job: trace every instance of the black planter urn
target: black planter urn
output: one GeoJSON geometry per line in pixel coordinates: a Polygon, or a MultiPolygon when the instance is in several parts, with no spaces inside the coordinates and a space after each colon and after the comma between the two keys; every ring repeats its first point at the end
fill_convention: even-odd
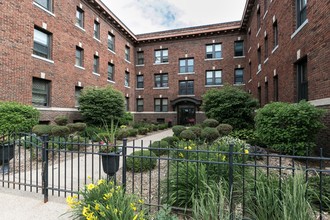
{"type": "Polygon", "coordinates": [[[111,176],[115,175],[119,168],[119,163],[120,153],[118,153],[112,152],[114,153],[103,154],[102,157],[102,162],[103,170],[107,175],[111,176]]]}
{"type": "Polygon", "coordinates": [[[7,164],[8,164],[10,160],[14,157],[14,145],[15,147],[14,143],[7,144],[3,143],[1,144],[0,145],[0,165],[7,164]]]}

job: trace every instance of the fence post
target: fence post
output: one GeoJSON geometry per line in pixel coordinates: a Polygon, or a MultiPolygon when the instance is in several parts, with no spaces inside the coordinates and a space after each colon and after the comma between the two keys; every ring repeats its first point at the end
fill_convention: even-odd
{"type": "Polygon", "coordinates": [[[229,148],[229,180],[229,188],[230,210],[230,220],[232,220],[234,219],[233,212],[233,199],[232,195],[233,187],[233,152],[234,144],[232,143],[230,143],[229,148]]]}
{"type": "Polygon", "coordinates": [[[44,195],[44,203],[47,203],[48,201],[48,145],[49,137],[46,133],[45,135],[42,135],[42,162],[43,166],[42,175],[42,192],[44,195]]]}
{"type": "Polygon", "coordinates": [[[123,150],[122,148],[123,156],[123,160],[122,175],[122,185],[125,192],[126,190],[126,166],[127,150],[127,138],[124,138],[123,141],[123,150]]]}

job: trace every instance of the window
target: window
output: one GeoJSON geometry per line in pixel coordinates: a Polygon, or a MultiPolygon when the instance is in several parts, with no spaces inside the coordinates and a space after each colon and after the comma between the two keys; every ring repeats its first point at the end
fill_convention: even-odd
{"type": "Polygon", "coordinates": [[[95,73],[99,73],[99,57],[95,55],[94,54],[93,65],[93,72],[95,73]]]}
{"type": "Polygon", "coordinates": [[[79,107],[79,98],[81,94],[81,92],[83,88],[81,87],[76,86],[75,89],[75,107],[79,107]]]}
{"type": "Polygon", "coordinates": [[[42,107],[49,106],[49,86],[50,82],[46,80],[37,78],[33,78],[32,87],[32,104],[37,107],[42,107]]]}
{"type": "Polygon", "coordinates": [[[125,71],[125,80],[124,85],[125,87],[129,87],[130,85],[130,77],[129,72],[125,71]]]}
{"type": "Polygon", "coordinates": [[[249,78],[251,81],[252,77],[252,66],[250,61],[249,63],[249,78]]]}
{"type": "Polygon", "coordinates": [[[77,66],[83,67],[83,49],[79,47],[76,47],[75,63],[76,67],[77,66]]]}
{"type": "Polygon", "coordinates": [[[179,81],[179,95],[193,95],[194,93],[194,81],[192,80],[188,80],[190,81],[179,81]]]}
{"type": "Polygon", "coordinates": [[[264,0],[264,12],[265,14],[268,8],[268,1],[270,0],[264,0]]]}
{"type": "Polygon", "coordinates": [[[125,110],[128,111],[129,111],[129,97],[125,97],[125,110]]]}
{"type": "Polygon", "coordinates": [[[137,88],[144,88],[144,76],[142,75],[138,75],[137,78],[137,88]]]}
{"type": "Polygon", "coordinates": [[[77,25],[82,28],[84,28],[84,12],[81,8],[77,7],[76,16],[76,25],[77,25]]]}
{"type": "Polygon", "coordinates": [[[297,1],[296,5],[297,3],[297,28],[304,23],[307,18],[306,7],[307,9],[307,0],[295,0],[297,1]]]}
{"type": "Polygon", "coordinates": [[[261,27],[261,19],[260,12],[260,8],[258,8],[257,13],[257,29],[258,31],[261,27]]]}
{"type": "Polygon", "coordinates": [[[274,91],[273,96],[274,94],[273,100],[275,101],[279,101],[278,94],[279,90],[278,92],[278,76],[276,76],[278,75],[274,76],[273,81],[273,87],[274,91]]]}
{"type": "Polygon", "coordinates": [[[217,59],[222,57],[222,45],[220,44],[208,44],[210,45],[206,45],[206,59],[217,59]]]}
{"type": "Polygon", "coordinates": [[[261,48],[259,47],[257,51],[258,63],[258,71],[262,70],[261,69],[261,48]]]}
{"type": "Polygon", "coordinates": [[[160,50],[155,50],[155,64],[164,63],[168,63],[168,49],[164,49],[160,50]]]}
{"type": "Polygon", "coordinates": [[[142,51],[138,51],[137,54],[137,64],[139,65],[143,65],[144,63],[144,52],[142,51]]]}
{"type": "Polygon", "coordinates": [[[52,11],[52,1],[50,0],[35,0],[36,3],[49,11],[52,11]]]}
{"type": "Polygon", "coordinates": [[[234,83],[237,84],[244,84],[244,76],[243,78],[244,74],[244,69],[240,68],[236,69],[235,70],[234,83]]]}
{"type": "Polygon", "coordinates": [[[222,83],[222,71],[220,70],[213,70],[211,71],[206,71],[206,85],[221,85],[222,83]]]}
{"type": "Polygon", "coordinates": [[[39,29],[35,28],[34,31],[34,39],[33,54],[35,54],[35,55],[49,59],[51,59],[51,48],[50,44],[51,38],[51,34],[45,32],[39,29]]]}
{"type": "Polygon", "coordinates": [[[258,89],[258,96],[259,104],[261,107],[261,86],[259,86],[258,89]]]}
{"type": "Polygon", "coordinates": [[[273,47],[276,48],[274,47],[278,46],[278,27],[277,22],[276,20],[273,24],[273,47]]]}
{"type": "Polygon", "coordinates": [[[125,59],[128,61],[130,61],[130,48],[127,46],[125,46],[125,59]]]}
{"type": "Polygon", "coordinates": [[[264,41],[264,45],[265,49],[264,54],[264,59],[266,60],[268,57],[268,36],[265,36],[264,41]]]}
{"type": "Polygon", "coordinates": [[[242,41],[235,41],[234,44],[234,55],[235,57],[240,56],[244,56],[244,49],[243,51],[244,46],[244,42],[242,41]]]}
{"type": "Polygon", "coordinates": [[[157,88],[164,87],[168,87],[168,75],[167,73],[165,74],[156,74],[155,77],[155,87],[157,88]]]}
{"type": "Polygon", "coordinates": [[[297,72],[298,90],[298,101],[303,100],[308,100],[308,87],[307,70],[307,59],[305,58],[297,64],[297,72]]]}
{"type": "Polygon", "coordinates": [[[193,58],[189,58],[187,59],[180,59],[179,62],[179,72],[182,73],[190,73],[194,72],[194,60],[193,58]]]}
{"type": "Polygon", "coordinates": [[[139,112],[143,112],[144,110],[144,103],[143,99],[137,99],[136,104],[136,111],[139,112]]]}
{"type": "Polygon", "coordinates": [[[108,49],[112,51],[115,51],[115,36],[113,34],[109,33],[108,34],[108,49]]]}
{"type": "Polygon", "coordinates": [[[265,82],[265,104],[268,104],[269,100],[268,93],[268,82],[265,82]]]}
{"type": "Polygon", "coordinates": [[[108,71],[107,69],[108,78],[106,78],[110,81],[114,81],[114,64],[110,63],[108,63],[108,71]]]}
{"type": "Polygon", "coordinates": [[[168,99],[166,98],[158,98],[160,99],[155,99],[154,102],[154,111],[157,112],[167,112],[168,110],[168,99]]]}
{"type": "Polygon", "coordinates": [[[98,39],[99,41],[100,37],[100,23],[96,21],[94,21],[94,38],[98,39]]]}

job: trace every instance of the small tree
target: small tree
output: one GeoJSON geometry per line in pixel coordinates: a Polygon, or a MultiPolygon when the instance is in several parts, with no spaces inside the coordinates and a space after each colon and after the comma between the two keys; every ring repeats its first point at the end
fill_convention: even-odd
{"type": "Polygon", "coordinates": [[[221,89],[212,89],[207,91],[203,96],[203,108],[208,118],[212,118],[217,120],[221,123],[233,125],[234,129],[240,129],[250,127],[254,124],[253,115],[254,111],[258,105],[257,100],[253,98],[250,94],[237,87],[231,86],[225,86],[221,89]]]}
{"type": "Polygon", "coordinates": [[[123,117],[125,110],[124,98],[123,94],[119,91],[109,86],[108,87],[102,88],[91,87],[83,90],[81,95],[79,98],[79,109],[85,121],[90,124],[98,126],[106,126],[110,125],[110,129],[109,133],[112,134],[111,142],[114,140],[115,130],[116,129],[114,125],[117,124],[121,117],[123,117]]]}

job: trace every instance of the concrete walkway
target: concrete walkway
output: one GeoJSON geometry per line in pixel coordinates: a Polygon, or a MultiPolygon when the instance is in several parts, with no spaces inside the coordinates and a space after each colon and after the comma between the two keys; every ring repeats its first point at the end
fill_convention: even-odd
{"type": "MultiPolygon", "coordinates": [[[[48,219],[46,220],[59,219],[69,219],[70,214],[66,214],[69,210],[64,197],[49,196],[49,203],[43,203],[43,197],[42,193],[28,192],[16,189],[5,188],[0,185],[0,219],[13,220],[23,220],[28,219],[39,220],[48,219]]],[[[148,135],[134,141],[128,142],[127,146],[132,146],[141,147],[142,142],[144,146],[148,146],[150,142],[156,141],[168,136],[172,136],[173,134],[171,129],[167,130],[148,135]]],[[[72,164],[76,166],[79,164],[79,168],[84,166],[82,158],[76,158],[65,162],[68,164],[72,164]],[[76,163],[80,160],[80,164],[78,163],[76,163]]],[[[98,169],[94,168],[95,176],[100,173],[98,169]]],[[[134,150],[132,148],[128,148],[128,155],[134,150]]],[[[54,168],[52,167],[49,169],[56,169],[55,165],[54,168]]],[[[58,166],[61,167],[64,162],[58,166]]],[[[83,168],[79,170],[84,171],[83,168]]],[[[95,161],[99,161],[96,158],[95,161]]]]}

